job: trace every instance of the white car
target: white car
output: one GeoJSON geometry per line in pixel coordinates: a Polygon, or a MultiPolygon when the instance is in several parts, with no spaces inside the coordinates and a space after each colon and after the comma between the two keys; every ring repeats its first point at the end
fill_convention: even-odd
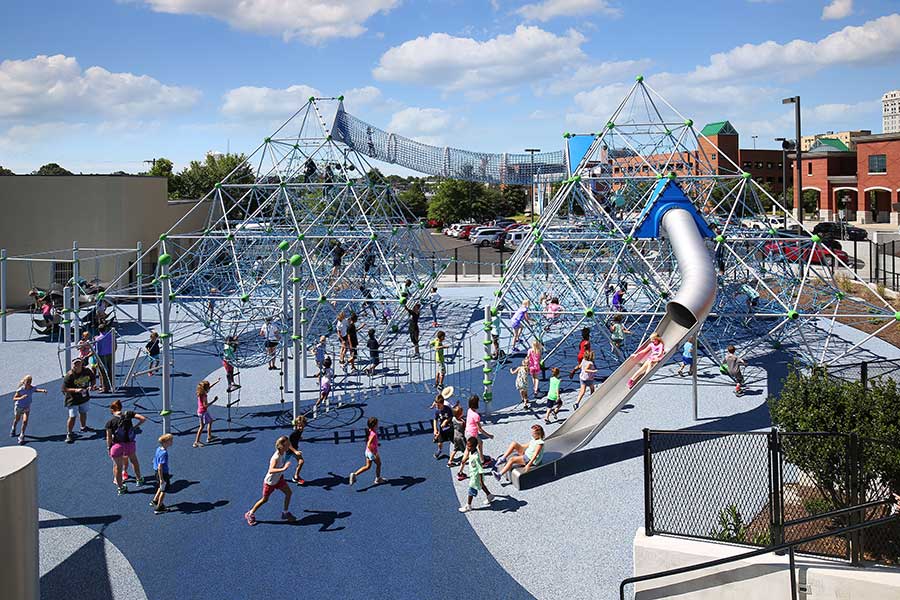
{"type": "Polygon", "coordinates": [[[746,228],[755,229],[766,231],[770,229],[779,229],[784,227],[784,217],[782,216],[766,215],[757,219],[743,219],[741,222],[742,226],[746,228]]]}
{"type": "Polygon", "coordinates": [[[506,236],[504,242],[505,245],[511,248],[517,247],[526,237],[530,232],[529,230],[523,228],[521,229],[517,229],[506,233],[506,236]]]}
{"type": "Polygon", "coordinates": [[[469,241],[474,245],[478,245],[484,247],[489,246],[492,242],[503,230],[499,228],[487,227],[482,227],[470,233],[469,241]]]}

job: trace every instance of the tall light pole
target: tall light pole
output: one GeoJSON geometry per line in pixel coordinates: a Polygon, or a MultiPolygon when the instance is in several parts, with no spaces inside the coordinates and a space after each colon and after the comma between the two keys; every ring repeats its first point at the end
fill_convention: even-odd
{"type": "Polygon", "coordinates": [[[531,223],[534,223],[535,211],[535,185],[534,162],[534,154],[540,152],[540,149],[534,148],[526,148],[525,152],[530,154],[531,159],[530,174],[532,182],[531,189],[531,223]]]}
{"type": "Polygon", "coordinates": [[[803,206],[802,165],[802,145],[801,122],[801,109],[800,96],[795,96],[781,100],[783,104],[795,104],[795,128],[796,146],[795,150],[796,154],[796,175],[794,179],[794,187],[797,198],[797,216],[799,223],[803,223],[804,208],[803,206]]]}
{"type": "Polygon", "coordinates": [[[757,149],[756,143],[757,143],[756,141],[759,136],[757,135],[752,135],[753,143],[753,148],[754,150],[757,149]]]}
{"type": "MultiPolygon", "coordinates": [[[[782,201],[786,206],[787,202],[787,179],[788,175],[787,156],[788,151],[794,149],[794,144],[790,139],[779,137],[774,139],[776,141],[780,141],[782,146],[782,201]]],[[[785,221],[784,225],[787,229],[787,213],[785,212],[784,217],[785,221]]]]}

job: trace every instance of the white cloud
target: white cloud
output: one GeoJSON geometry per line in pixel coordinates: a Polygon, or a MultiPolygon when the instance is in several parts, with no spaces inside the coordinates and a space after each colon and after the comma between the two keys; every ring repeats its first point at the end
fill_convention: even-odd
{"type": "Polygon", "coordinates": [[[564,35],[557,35],[535,26],[519,25],[512,34],[503,34],[484,41],[438,33],[408,41],[385,52],[373,72],[377,79],[423,85],[430,85],[448,92],[459,91],[470,91],[483,96],[496,93],[509,86],[525,82],[534,82],[555,74],[573,62],[585,58],[580,46],[585,42],[585,36],[571,29],[564,35]]]}
{"type": "Polygon", "coordinates": [[[305,85],[293,85],[286,88],[279,89],[266,87],[244,86],[230,90],[224,95],[224,103],[220,111],[226,116],[250,119],[287,119],[306,104],[310,97],[319,97],[323,95],[318,89],[305,85]]]}
{"type": "Polygon", "coordinates": [[[544,0],[540,2],[527,4],[519,8],[516,13],[528,20],[545,22],[554,18],[564,16],[575,16],[597,14],[608,16],[621,16],[621,9],[611,6],[608,0],[544,0]]]}
{"type": "MultiPolygon", "coordinates": [[[[277,88],[246,86],[232,89],[225,93],[221,112],[227,117],[257,120],[283,120],[288,118],[305,105],[310,97],[321,97],[326,95],[316,88],[302,83],[284,88],[277,88]]],[[[381,91],[373,86],[365,86],[348,90],[343,93],[347,109],[369,108],[383,102],[381,91]]]]}
{"type": "Polygon", "coordinates": [[[822,15],[822,20],[837,20],[845,18],[849,16],[853,13],[853,0],[832,0],[828,5],[824,7],[822,15]]]}
{"type": "Polygon", "coordinates": [[[694,82],[713,82],[743,76],[786,74],[796,74],[799,68],[804,75],[809,75],[812,71],[832,65],[872,62],[896,55],[900,52],[900,14],[892,14],[867,22],[860,26],[848,26],[814,42],[798,39],[784,44],[768,41],[761,44],[746,44],[712,56],[708,65],[698,67],[688,76],[694,82]]]}
{"type": "Polygon", "coordinates": [[[569,93],[586,87],[619,81],[624,78],[633,77],[640,74],[652,64],[651,59],[640,59],[636,60],[611,61],[592,64],[588,63],[579,65],[573,72],[563,77],[549,82],[545,87],[539,88],[538,92],[553,94],[569,93]]]}
{"type": "Polygon", "coordinates": [[[195,104],[200,96],[200,92],[191,88],[166,85],[151,77],[124,72],[116,74],[96,65],[83,70],[75,58],[62,55],[40,55],[28,60],[4,60],[0,65],[0,118],[21,121],[44,119],[59,120],[86,117],[132,118],[152,114],[163,114],[185,109],[195,104]]]}
{"type": "Polygon", "coordinates": [[[441,138],[440,134],[444,133],[451,127],[453,119],[450,113],[442,109],[430,108],[408,107],[393,114],[391,119],[387,126],[387,130],[428,143],[435,143],[441,138]]]}
{"type": "Polygon", "coordinates": [[[297,40],[314,44],[333,38],[356,37],[367,30],[363,25],[368,19],[379,12],[386,13],[400,4],[399,0],[151,0],[143,0],[153,11],[166,13],[203,15],[225,21],[235,29],[264,34],[280,34],[285,41],[297,40]]]}

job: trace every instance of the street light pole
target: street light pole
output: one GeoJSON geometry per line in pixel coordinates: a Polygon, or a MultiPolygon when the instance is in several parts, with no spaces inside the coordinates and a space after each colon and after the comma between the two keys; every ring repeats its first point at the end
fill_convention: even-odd
{"type": "Polygon", "coordinates": [[[756,143],[757,143],[756,141],[759,136],[757,135],[752,135],[753,143],[753,148],[754,150],[757,148],[756,143]]]}
{"type": "Polygon", "coordinates": [[[535,186],[534,163],[534,154],[541,151],[540,149],[534,148],[526,148],[525,152],[530,154],[531,162],[530,168],[531,186],[531,223],[534,224],[535,210],[535,197],[536,193],[535,186]]]}
{"type": "MultiPolygon", "coordinates": [[[[787,152],[793,148],[793,143],[786,138],[779,137],[774,139],[776,141],[780,141],[782,146],[782,201],[786,206],[787,202],[787,179],[788,175],[787,156],[787,152]]],[[[784,226],[786,229],[788,225],[787,220],[787,214],[785,211],[784,218],[784,226]]]]}
{"type": "Polygon", "coordinates": [[[804,217],[802,175],[802,145],[801,122],[801,109],[800,96],[795,96],[781,100],[783,104],[794,104],[795,108],[795,126],[796,146],[795,150],[796,154],[796,176],[794,182],[794,186],[797,199],[797,213],[799,223],[803,223],[804,217]]]}

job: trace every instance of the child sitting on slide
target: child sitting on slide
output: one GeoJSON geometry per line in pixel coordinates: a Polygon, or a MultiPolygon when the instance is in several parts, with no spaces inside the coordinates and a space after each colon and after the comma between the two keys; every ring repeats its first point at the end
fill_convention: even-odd
{"type": "Polygon", "coordinates": [[[639,368],[627,382],[629,390],[644,376],[650,373],[661,360],[665,356],[666,350],[662,339],[656,331],[651,336],[649,342],[637,350],[633,356],[639,360],[643,361],[639,368]]]}

